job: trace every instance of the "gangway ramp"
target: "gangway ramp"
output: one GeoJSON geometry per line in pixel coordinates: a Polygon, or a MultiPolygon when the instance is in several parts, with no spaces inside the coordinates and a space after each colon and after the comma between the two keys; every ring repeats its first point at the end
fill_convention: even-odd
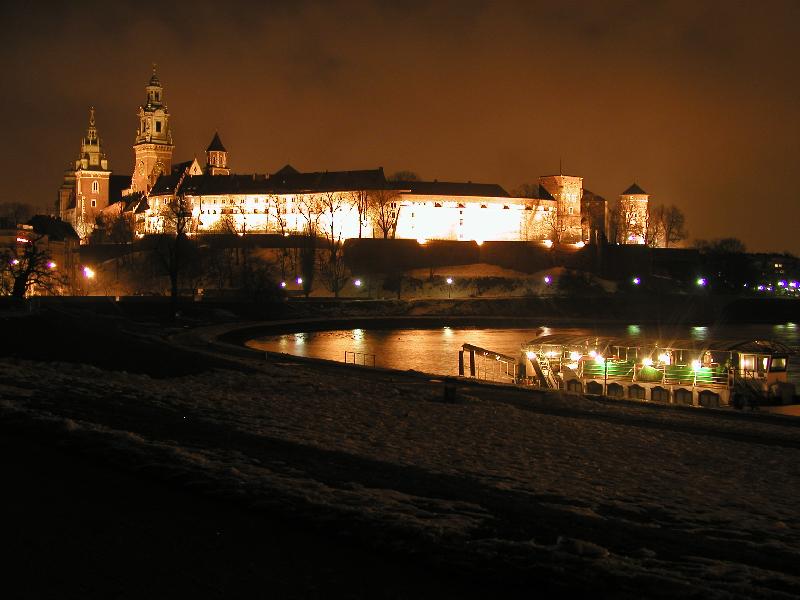
{"type": "Polygon", "coordinates": [[[467,365],[465,365],[465,357],[468,357],[468,376],[474,378],[478,377],[478,371],[476,367],[476,357],[492,360],[501,365],[505,371],[504,374],[516,381],[518,372],[518,362],[516,358],[503,353],[484,348],[470,344],[464,343],[459,353],[459,376],[467,376],[467,365]]]}

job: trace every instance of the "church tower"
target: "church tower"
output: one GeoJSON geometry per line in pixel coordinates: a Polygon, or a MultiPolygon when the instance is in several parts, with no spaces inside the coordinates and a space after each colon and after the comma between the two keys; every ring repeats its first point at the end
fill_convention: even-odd
{"type": "Polygon", "coordinates": [[[212,140],[206,151],[207,157],[206,172],[211,175],[230,175],[230,170],[227,166],[227,152],[219,137],[218,133],[215,132],[214,138],[212,140]]]}
{"type": "Polygon", "coordinates": [[[138,111],[139,123],[135,142],[133,146],[135,156],[134,171],[132,177],[131,192],[139,192],[147,195],[155,182],[161,174],[170,174],[172,162],[172,155],[174,148],[169,120],[169,112],[164,102],[163,88],[157,75],[154,64],[152,75],[146,89],[146,102],[138,111]]]}
{"type": "Polygon", "coordinates": [[[59,191],[59,215],[62,219],[71,223],[81,238],[85,240],[94,228],[96,215],[109,205],[109,184],[111,172],[108,168],[108,162],[102,148],[95,121],[95,111],[93,107],[89,111],[89,122],[86,135],[81,141],[80,157],[74,162],[74,169],[66,171],[64,182],[59,191]]]}

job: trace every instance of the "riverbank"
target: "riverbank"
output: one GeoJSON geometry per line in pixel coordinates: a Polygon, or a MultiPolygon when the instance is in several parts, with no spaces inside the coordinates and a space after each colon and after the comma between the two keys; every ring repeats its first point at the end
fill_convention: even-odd
{"type": "MultiPolygon", "coordinates": [[[[34,299],[20,312],[47,310],[54,311],[84,311],[88,314],[116,317],[150,323],[195,325],[238,320],[283,320],[319,317],[329,318],[362,317],[380,318],[400,316],[409,317],[488,317],[525,318],[649,324],[667,326],[795,322],[800,311],[800,299],[728,296],[704,294],[651,294],[631,292],[599,295],[535,296],[520,298],[486,298],[375,300],[359,298],[294,298],[278,302],[224,301],[180,299],[178,320],[171,312],[172,306],[167,297],[42,297],[34,299]]],[[[12,306],[0,302],[0,318],[11,313],[12,306]]]]}
{"type": "Polygon", "coordinates": [[[79,319],[88,348],[96,332],[116,360],[115,366],[57,362],[20,354],[0,358],[0,420],[9,445],[3,456],[20,456],[15,513],[25,525],[15,526],[12,544],[27,549],[11,570],[13,577],[37,576],[32,589],[60,598],[78,557],[97,558],[111,575],[81,578],[80,597],[111,597],[129,582],[133,592],[173,588],[183,579],[198,596],[263,594],[275,576],[276,596],[308,577],[320,576],[314,589],[299,588],[296,597],[336,595],[350,585],[351,597],[445,597],[449,588],[461,597],[529,596],[532,591],[599,597],[791,597],[800,595],[800,579],[793,572],[800,554],[800,514],[792,491],[800,486],[798,426],[795,420],[693,410],[669,410],[489,386],[466,387],[446,403],[441,383],[418,377],[284,359],[267,362],[245,349],[224,355],[187,330],[182,347],[168,341],[183,328],[140,330],[133,346],[126,323],[113,327],[101,319],[91,327],[79,319]],[[67,479],[94,483],[71,488],[61,512],[56,496],[67,479]],[[236,524],[218,529],[203,526],[217,510],[236,524]],[[41,451],[38,464],[25,440],[38,440],[55,452],[41,451]],[[359,585],[364,570],[375,570],[375,589],[359,585]],[[163,485],[176,492],[158,517],[163,485]],[[259,520],[293,525],[274,535],[259,520]],[[413,587],[429,572],[442,587],[413,587]],[[109,490],[121,491],[106,512],[93,501],[106,502],[109,490]],[[294,525],[312,535],[292,545],[294,525]],[[227,542],[214,547],[217,531],[233,531],[227,542]],[[67,553],[61,569],[50,545],[67,553]],[[174,572],[164,545],[179,554],[174,572]],[[142,510],[117,502],[129,495],[142,510]],[[342,545],[342,562],[329,557],[342,545]],[[360,560],[375,553],[376,564],[360,560]],[[303,550],[319,543],[320,553],[303,550]],[[152,589],[134,581],[154,581],[152,589]],[[412,587],[403,588],[405,572],[412,587]]]}

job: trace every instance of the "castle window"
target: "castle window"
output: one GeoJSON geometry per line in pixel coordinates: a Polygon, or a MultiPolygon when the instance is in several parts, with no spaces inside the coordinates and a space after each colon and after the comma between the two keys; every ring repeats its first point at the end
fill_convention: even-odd
{"type": "Polygon", "coordinates": [[[155,92],[155,100],[158,101],[160,100],[160,94],[159,92],[155,92]]]}
{"type": "Polygon", "coordinates": [[[573,214],[573,207],[568,207],[568,214],[571,215],[573,214]]]}
{"type": "Polygon", "coordinates": [[[95,180],[95,181],[92,182],[92,192],[94,193],[98,193],[99,191],[99,182],[95,180]]]}
{"type": "Polygon", "coordinates": [[[161,132],[161,122],[156,120],[155,127],[157,133],[161,132]]]}
{"type": "Polygon", "coordinates": [[[94,199],[91,200],[91,205],[92,207],[96,207],[96,202],[98,202],[94,199]]]}

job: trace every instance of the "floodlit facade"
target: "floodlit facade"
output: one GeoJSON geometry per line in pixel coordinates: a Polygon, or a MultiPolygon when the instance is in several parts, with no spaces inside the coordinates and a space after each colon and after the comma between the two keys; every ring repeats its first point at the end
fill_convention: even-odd
{"type": "Polygon", "coordinates": [[[353,171],[300,172],[289,165],[273,173],[245,175],[232,173],[228,153],[217,132],[208,146],[204,168],[195,160],[174,164],[170,114],[164,101],[164,88],[154,70],[146,88],[146,102],[139,107],[132,177],[112,176],[95,131],[93,111],[89,131],[81,147],[81,158],[67,174],[59,196],[59,215],[74,225],[84,241],[94,228],[99,213],[108,218],[129,218],[139,236],[173,230],[178,219],[189,234],[218,232],[295,234],[315,230],[318,234],[341,239],[356,237],[380,237],[425,240],[494,241],[531,241],[582,244],[605,236],[605,199],[592,194],[593,205],[584,202],[583,178],[560,174],[540,177],[530,197],[512,197],[501,185],[467,182],[413,181],[387,181],[382,168],[353,171]],[[86,191],[97,189],[97,197],[86,191]]]}

